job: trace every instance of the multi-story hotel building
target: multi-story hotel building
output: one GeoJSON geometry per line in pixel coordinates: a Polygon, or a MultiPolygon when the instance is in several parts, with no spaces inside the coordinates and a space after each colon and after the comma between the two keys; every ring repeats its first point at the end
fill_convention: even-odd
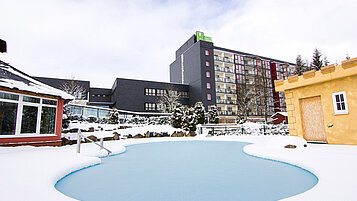
{"type": "Polygon", "coordinates": [[[217,105],[222,122],[234,122],[240,110],[239,105],[239,101],[247,101],[240,96],[244,96],[248,95],[254,97],[249,99],[248,108],[246,112],[248,116],[262,117],[266,115],[270,116],[279,111],[286,111],[284,95],[274,90],[274,80],[286,78],[294,64],[284,61],[278,60],[256,55],[214,46],[211,38],[206,36],[201,32],[196,32],[196,34],[190,37],[176,52],[176,59],[170,66],[170,81],[189,85],[190,97],[190,105],[197,101],[202,101],[207,108],[212,105],[217,105]]]}
{"type": "MultiPolygon", "coordinates": [[[[201,32],[197,32],[186,41],[176,52],[176,59],[170,66],[170,83],[156,82],[151,81],[117,78],[114,83],[112,88],[92,88],[89,81],[76,81],[85,88],[88,105],[106,107],[135,112],[145,112],[156,113],[160,112],[158,102],[168,88],[181,95],[180,102],[184,105],[193,105],[198,101],[202,101],[206,108],[216,104],[219,111],[221,122],[234,122],[242,112],[248,116],[253,117],[261,117],[270,116],[279,111],[286,111],[284,95],[280,92],[275,92],[274,87],[274,80],[286,78],[290,69],[294,64],[287,62],[256,55],[214,46],[211,38],[206,36],[201,32]],[[248,107],[242,111],[242,103],[248,107]],[[244,99],[245,95],[250,98],[244,99]]],[[[38,80],[57,88],[64,82],[71,81],[61,79],[36,77],[38,80]]]]}

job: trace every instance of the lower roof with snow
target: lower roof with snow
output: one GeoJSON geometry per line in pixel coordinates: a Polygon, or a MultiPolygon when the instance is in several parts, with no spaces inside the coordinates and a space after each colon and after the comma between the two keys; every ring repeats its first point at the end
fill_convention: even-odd
{"type": "Polygon", "coordinates": [[[38,94],[47,95],[58,97],[59,97],[66,100],[70,100],[74,99],[74,97],[61,90],[55,88],[45,84],[20,71],[14,67],[0,60],[0,87],[2,87],[15,90],[19,90],[38,94]]]}

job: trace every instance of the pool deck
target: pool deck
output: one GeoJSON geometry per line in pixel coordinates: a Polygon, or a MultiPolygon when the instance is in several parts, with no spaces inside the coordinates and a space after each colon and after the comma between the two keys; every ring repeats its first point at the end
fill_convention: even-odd
{"type": "MultiPolygon", "coordinates": [[[[244,151],[248,154],[265,158],[286,162],[306,169],[314,173],[319,179],[318,184],[311,189],[301,194],[285,199],[286,200],[334,200],[355,200],[355,190],[357,187],[357,174],[354,173],[357,168],[357,146],[339,145],[310,144],[305,148],[287,149],[266,143],[277,136],[235,136],[201,137],[202,136],[192,138],[188,137],[178,138],[156,138],[134,139],[119,141],[106,141],[104,145],[116,154],[125,152],[125,146],[133,144],[166,141],[208,140],[249,142],[254,143],[244,147],[244,151]]],[[[100,156],[106,155],[104,150],[100,151],[94,144],[83,144],[81,150],[81,154],[76,154],[76,145],[61,147],[32,147],[28,146],[24,147],[9,148],[1,147],[0,150],[0,200],[32,200],[36,201],[45,200],[74,200],[57,191],[54,186],[58,180],[69,173],[101,162],[100,156]]]]}

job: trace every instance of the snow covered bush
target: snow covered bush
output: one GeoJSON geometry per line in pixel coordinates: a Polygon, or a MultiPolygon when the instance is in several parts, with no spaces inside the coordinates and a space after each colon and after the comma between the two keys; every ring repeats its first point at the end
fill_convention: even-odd
{"type": "Polygon", "coordinates": [[[196,115],[197,115],[197,118],[198,124],[204,124],[205,122],[205,109],[202,103],[203,102],[196,102],[194,106],[194,110],[196,115]]]}
{"type": "Polygon", "coordinates": [[[208,123],[212,123],[217,124],[219,121],[218,115],[218,111],[216,107],[217,106],[211,106],[208,111],[207,113],[207,117],[208,123]]]}
{"type": "Polygon", "coordinates": [[[116,109],[112,109],[114,110],[110,111],[108,120],[109,124],[118,124],[119,116],[119,111],[116,109]]]}
{"type": "Polygon", "coordinates": [[[98,122],[98,118],[94,116],[89,116],[86,120],[87,122],[92,123],[97,123],[98,122]]]}
{"type": "Polygon", "coordinates": [[[189,107],[185,108],[182,118],[182,129],[184,129],[186,131],[191,131],[189,132],[196,131],[197,127],[196,127],[198,123],[198,116],[195,112],[195,108],[194,108],[189,107]]]}
{"type": "Polygon", "coordinates": [[[180,103],[176,104],[172,113],[171,118],[171,126],[175,128],[181,128],[182,126],[182,118],[184,114],[183,115],[184,111],[184,110],[183,106],[180,103]]]}

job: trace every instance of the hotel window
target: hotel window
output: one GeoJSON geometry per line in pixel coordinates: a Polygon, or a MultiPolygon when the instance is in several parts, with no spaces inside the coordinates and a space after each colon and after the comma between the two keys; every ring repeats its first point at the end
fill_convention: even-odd
{"type": "Polygon", "coordinates": [[[152,111],[156,110],[156,104],[154,103],[145,103],[145,108],[143,108],[147,111],[152,111]]]}
{"type": "Polygon", "coordinates": [[[211,61],[207,60],[205,62],[206,67],[210,67],[210,62],[211,61]]]}
{"type": "Polygon", "coordinates": [[[157,89],[157,96],[164,96],[166,93],[165,94],[166,90],[162,89],[157,89]]]}
{"type": "Polygon", "coordinates": [[[205,49],[205,55],[208,56],[210,55],[210,51],[207,49],[205,49]]]}
{"type": "Polygon", "coordinates": [[[206,76],[207,78],[211,78],[211,72],[210,71],[206,71],[206,76]]]}
{"type": "Polygon", "coordinates": [[[333,101],[335,115],[346,114],[348,114],[348,108],[346,95],[345,91],[340,92],[332,93],[332,97],[333,101]]]}
{"type": "Polygon", "coordinates": [[[188,92],[184,91],[181,91],[180,93],[180,97],[186,98],[190,97],[189,96],[188,92]]]}
{"type": "Polygon", "coordinates": [[[57,105],[57,100],[31,96],[27,95],[4,92],[0,92],[0,135],[21,135],[26,136],[30,135],[47,134],[55,134],[56,115],[57,105]]]}
{"type": "Polygon", "coordinates": [[[211,89],[211,84],[212,83],[208,82],[206,84],[207,89],[211,89]]]}
{"type": "Polygon", "coordinates": [[[212,100],[212,94],[208,93],[207,96],[207,100],[210,101],[212,100]]]}
{"type": "Polygon", "coordinates": [[[150,96],[155,96],[156,94],[156,89],[146,88],[145,89],[145,95],[150,96]]]}

